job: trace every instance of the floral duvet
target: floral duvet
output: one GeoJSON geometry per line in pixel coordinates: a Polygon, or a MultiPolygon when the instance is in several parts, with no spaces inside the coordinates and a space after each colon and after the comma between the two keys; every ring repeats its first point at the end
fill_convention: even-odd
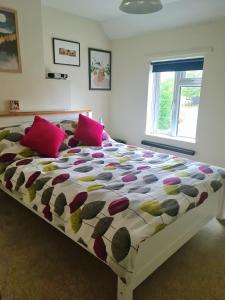
{"type": "Polygon", "coordinates": [[[109,265],[125,282],[133,272],[136,257],[140,243],[156,234],[185,213],[206,201],[209,196],[225,186],[225,170],[166,154],[149,151],[133,146],[118,143],[111,139],[104,141],[102,147],[88,147],[84,146],[70,147],[60,153],[58,159],[51,159],[37,156],[30,150],[19,145],[18,141],[20,132],[13,139],[11,132],[5,135],[0,133],[0,181],[2,185],[28,206],[68,235],[94,255],[109,265]],[[9,137],[11,133],[11,141],[9,137]]]}

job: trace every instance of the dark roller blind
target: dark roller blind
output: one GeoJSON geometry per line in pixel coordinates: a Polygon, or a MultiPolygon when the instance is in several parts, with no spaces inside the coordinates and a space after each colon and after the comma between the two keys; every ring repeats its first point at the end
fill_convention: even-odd
{"type": "Polygon", "coordinates": [[[179,71],[186,71],[199,70],[203,70],[204,62],[204,58],[191,58],[193,59],[188,59],[174,60],[164,61],[152,62],[151,64],[153,68],[153,72],[160,72],[179,71]]]}

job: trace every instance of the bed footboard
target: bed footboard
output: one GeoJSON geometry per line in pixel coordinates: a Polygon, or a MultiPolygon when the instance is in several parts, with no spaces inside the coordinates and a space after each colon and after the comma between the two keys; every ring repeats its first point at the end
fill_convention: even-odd
{"type": "Polygon", "coordinates": [[[220,190],[223,190],[223,194],[220,198],[218,205],[217,215],[217,219],[222,220],[224,220],[225,218],[225,188],[223,187],[224,188],[220,190]]]}
{"type": "Polygon", "coordinates": [[[222,188],[214,194],[204,203],[198,207],[190,211],[178,219],[156,235],[155,235],[141,244],[139,250],[138,255],[136,259],[134,272],[130,285],[125,285],[118,277],[118,283],[117,300],[133,300],[133,291],[149,276],[161,265],[180,248],[197,233],[210,221],[217,216],[219,205],[224,193],[222,188]]]}
{"type": "Polygon", "coordinates": [[[132,300],[133,298],[133,292],[134,290],[131,285],[126,285],[122,282],[120,278],[118,278],[117,289],[117,300],[132,300]]]}

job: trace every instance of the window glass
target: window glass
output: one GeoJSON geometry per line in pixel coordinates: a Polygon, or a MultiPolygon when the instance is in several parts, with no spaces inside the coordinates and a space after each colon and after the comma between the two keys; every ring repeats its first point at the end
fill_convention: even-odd
{"type": "Polygon", "coordinates": [[[202,78],[203,72],[202,70],[198,70],[196,71],[186,71],[185,74],[185,78],[202,78]]]}
{"type": "Polygon", "coordinates": [[[160,84],[159,103],[159,107],[157,125],[157,130],[160,132],[166,132],[170,131],[171,127],[172,117],[172,107],[174,91],[175,73],[176,72],[162,72],[164,73],[160,73],[160,84]]]}
{"type": "Polygon", "coordinates": [[[181,87],[180,100],[179,118],[177,136],[190,138],[194,139],[196,135],[197,122],[198,118],[198,112],[200,100],[200,87],[196,87],[191,86],[187,87],[181,87]]]}

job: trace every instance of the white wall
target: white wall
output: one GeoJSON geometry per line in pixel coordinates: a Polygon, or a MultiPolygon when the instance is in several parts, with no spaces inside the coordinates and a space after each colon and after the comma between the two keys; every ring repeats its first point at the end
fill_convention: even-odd
{"type": "Polygon", "coordinates": [[[44,49],[46,72],[57,72],[69,74],[69,80],[71,84],[71,106],[73,109],[88,108],[93,110],[93,116],[96,118],[103,117],[105,124],[107,124],[108,118],[108,109],[110,93],[109,91],[89,91],[88,80],[88,47],[98,48],[108,50],[111,48],[111,44],[109,40],[98,23],[87,19],[70,14],[51,8],[43,7],[43,22],[44,44],[44,49]],[[54,37],[75,41],[82,43],[81,44],[81,67],[66,66],[53,64],[52,43],[52,38],[54,37]]]}
{"type": "MultiPolygon", "coordinates": [[[[224,137],[225,131],[225,61],[224,57],[225,49],[225,22],[220,22],[161,32],[157,32],[133,38],[113,41],[113,80],[112,84],[113,90],[109,108],[110,92],[88,90],[88,47],[93,47],[107,49],[111,49],[111,44],[98,24],[94,21],[68,14],[49,8],[41,7],[41,0],[0,0],[0,6],[10,7],[18,10],[20,42],[23,74],[12,74],[0,73],[0,111],[5,110],[5,104],[7,99],[19,99],[23,110],[45,110],[89,108],[93,109],[95,118],[102,116],[106,124],[110,120],[112,136],[124,138],[130,143],[139,144],[145,136],[145,126],[147,102],[149,63],[146,57],[154,53],[167,53],[212,46],[215,51],[208,55],[206,60],[197,134],[197,145],[178,144],[196,150],[196,159],[220,165],[225,166],[225,141],[224,137]],[[81,42],[81,67],[62,66],[53,64],[51,40],[52,36],[81,42]],[[70,81],[45,80],[45,71],[69,73],[70,81]],[[110,117],[107,116],[110,109],[110,117]]],[[[155,141],[163,141],[156,138],[150,138],[155,141]]],[[[176,142],[167,141],[171,144],[176,144],[176,142]]]]}
{"type": "Polygon", "coordinates": [[[111,45],[105,34],[96,22],[47,8],[41,6],[41,0],[0,0],[0,6],[16,9],[18,13],[19,32],[22,63],[22,74],[0,73],[0,111],[7,111],[7,100],[14,99],[20,100],[21,109],[26,111],[37,110],[84,109],[93,109],[95,118],[103,117],[107,125],[108,115],[108,105],[110,92],[96,92],[88,90],[88,46],[93,47],[106,49],[110,49],[111,45]],[[52,43],[51,39],[54,36],[81,42],[81,68],[53,65],[52,43]],[[71,80],[62,81],[45,79],[46,71],[69,73],[71,80]]]}
{"type": "Polygon", "coordinates": [[[48,82],[45,78],[42,29],[42,24],[41,20],[42,16],[41,5],[41,0],[34,0],[30,1],[26,0],[0,0],[0,6],[16,9],[18,14],[19,33],[22,65],[22,74],[0,73],[0,111],[7,110],[7,100],[12,99],[16,99],[20,100],[21,108],[23,110],[41,110],[56,109],[56,102],[58,109],[67,108],[69,108],[70,102],[67,103],[66,101],[70,95],[70,85],[67,83],[48,82]]]}
{"type": "Polygon", "coordinates": [[[225,166],[225,61],[224,57],[225,53],[225,22],[219,22],[167,31],[153,33],[133,38],[113,41],[113,89],[110,110],[110,128],[113,136],[126,139],[129,143],[140,144],[141,140],[146,138],[145,133],[148,88],[149,62],[147,58],[156,53],[166,53],[182,51],[193,49],[213,47],[215,51],[206,56],[204,76],[203,80],[202,95],[200,107],[197,134],[197,142],[195,145],[152,137],[149,140],[160,142],[166,142],[173,145],[177,145],[196,150],[196,154],[193,159],[204,161],[218,165],[225,166]]]}

